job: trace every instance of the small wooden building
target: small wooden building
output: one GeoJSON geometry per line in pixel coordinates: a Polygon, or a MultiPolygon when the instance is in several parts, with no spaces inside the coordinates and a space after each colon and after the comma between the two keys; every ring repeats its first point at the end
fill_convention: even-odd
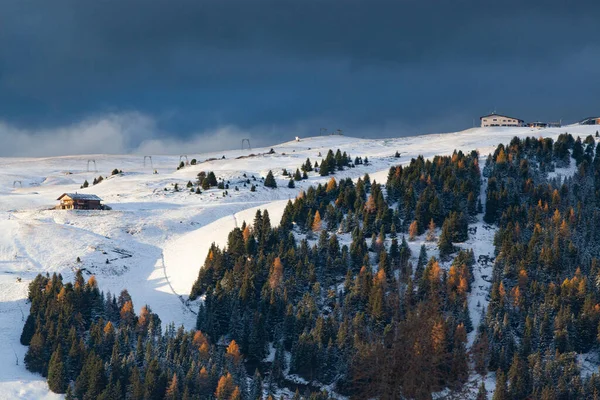
{"type": "Polygon", "coordinates": [[[57,199],[61,203],[55,208],[70,210],[74,209],[83,210],[99,210],[104,208],[101,203],[102,200],[97,196],[93,194],[65,193],[64,193],[57,199]]]}

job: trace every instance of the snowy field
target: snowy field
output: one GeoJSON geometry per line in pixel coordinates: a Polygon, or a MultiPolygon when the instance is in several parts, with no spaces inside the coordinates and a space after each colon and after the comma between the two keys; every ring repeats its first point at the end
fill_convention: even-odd
{"type": "MultiPolygon", "coordinates": [[[[0,398],[54,399],[60,397],[49,392],[43,378],[26,371],[22,360],[27,349],[18,342],[25,317],[28,313],[27,284],[39,273],[62,273],[64,280],[72,280],[75,269],[82,268],[89,275],[95,275],[102,290],[117,294],[126,287],[132,296],[136,312],[146,303],[159,314],[164,324],[172,322],[190,329],[194,327],[196,304],[189,304],[187,296],[212,242],[224,245],[230,230],[246,221],[251,222],[257,209],[268,209],[273,225],[278,223],[287,201],[309,186],[329,180],[311,173],[309,180],[297,182],[294,189],[287,188],[288,178],[281,175],[283,167],[292,173],[309,157],[313,163],[326,155],[328,149],[345,151],[352,157],[368,157],[370,164],[336,173],[335,178],[349,177],[356,178],[367,173],[377,182],[385,183],[390,166],[408,162],[419,154],[429,157],[449,154],[456,148],[464,151],[477,150],[485,157],[498,143],[507,143],[515,136],[557,137],[561,133],[567,132],[584,137],[597,131],[595,126],[570,126],[541,130],[526,128],[478,128],[460,132],[391,139],[368,140],[342,136],[313,137],[273,146],[273,154],[268,154],[271,147],[250,150],[187,154],[188,160],[197,159],[199,164],[176,169],[183,157],[152,155],[152,164],[141,155],[95,155],[41,158],[0,158],[0,344],[0,398]],[[76,192],[99,195],[112,211],[65,211],[52,209],[61,193],[76,192]],[[227,195],[223,197],[223,190],[212,189],[197,195],[185,187],[189,180],[194,182],[199,171],[214,171],[217,177],[231,183],[227,195]],[[279,189],[266,189],[260,180],[269,170],[274,172],[279,189]],[[109,178],[96,185],[91,182],[100,175],[109,178]],[[124,171],[122,175],[109,177],[114,168],[124,171]],[[86,179],[91,184],[87,189],[79,188],[86,179]],[[250,191],[250,183],[257,186],[255,193],[250,191]],[[177,193],[173,190],[175,183],[181,189],[177,193]],[[397,150],[401,158],[393,157],[397,150]],[[244,188],[245,179],[251,180],[244,188]]],[[[474,326],[479,322],[478,311],[485,305],[490,265],[479,262],[470,306],[474,326]]],[[[480,255],[493,256],[493,233],[479,221],[477,233],[466,245],[474,249],[476,261],[480,255]]],[[[414,257],[418,256],[418,243],[411,243],[414,257]]]]}

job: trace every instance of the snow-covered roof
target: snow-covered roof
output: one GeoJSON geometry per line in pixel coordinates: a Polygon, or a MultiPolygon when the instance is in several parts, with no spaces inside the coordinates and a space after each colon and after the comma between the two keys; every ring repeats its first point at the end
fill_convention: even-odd
{"type": "Polygon", "coordinates": [[[600,119],[600,116],[596,117],[588,117],[580,121],[579,124],[584,124],[589,121],[592,120],[596,120],[600,119]]]}
{"type": "Polygon", "coordinates": [[[101,197],[100,199],[97,195],[92,194],[88,194],[70,193],[64,193],[56,200],[60,200],[64,197],[67,196],[72,199],[75,200],[84,200],[101,201],[101,197]]]}
{"type": "Polygon", "coordinates": [[[487,117],[501,117],[518,120],[519,121],[523,121],[523,120],[513,117],[511,117],[504,115],[492,113],[492,114],[485,115],[480,117],[480,120],[487,117]]]}

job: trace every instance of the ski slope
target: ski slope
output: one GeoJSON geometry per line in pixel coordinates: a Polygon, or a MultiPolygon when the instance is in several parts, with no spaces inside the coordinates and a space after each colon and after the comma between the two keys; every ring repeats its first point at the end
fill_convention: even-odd
{"type": "MultiPolygon", "coordinates": [[[[336,173],[336,179],[346,177],[357,178],[369,172],[372,180],[384,183],[390,166],[404,163],[421,154],[427,157],[450,154],[456,149],[465,151],[478,150],[484,156],[500,143],[507,143],[515,136],[557,137],[561,133],[567,132],[584,137],[597,131],[595,126],[569,126],[542,130],[526,128],[478,128],[460,132],[389,139],[360,139],[343,136],[313,137],[285,143],[266,148],[208,153],[187,154],[188,160],[197,159],[199,164],[176,170],[182,155],[152,155],[152,168],[142,155],[94,155],[40,158],[0,158],[0,343],[0,358],[4,361],[0,367],[0,398],[61,398],[49,392],[43,378],[27,372],[22,362],[26,349],[19,342],[24,317],[28,314],[27,285],[39,273],[62,273],[64,280],[71,280],[76,269],[83,268],[87,275],[95,275],[102,290],[117,294],[126,287],[132,296],[136,312],[146,303],[160,315],[164,325],[173,322],[189,329],[194,327],[197,304],[190,304],[187,297],[212,242],[225,246],[228,233],[244,221],[252,222],[257,209],[268,209],[273,225],[277,224],[289,199],[294,199],[300,191],[329,179],[312,174],[308,180],[297,182],[294,189],[287,188],[288,178],[281,175],[283,167],[292,173],[309,158],[313,163],[325,156],[328,149],[345,151],[352,157],[368,157],[370,164],[336,173]],[[52,209],[59,194],[74,191],[99,195],[112,211],[68,211],[52,209]],[[222,190],[212,189],[196,195],[186,188],[187,181],[194,182],[199,171],[214,171],[217,177],[231,183],[226,197],[222,190]],[[271,169],[278,182],[278,189],[266,189],[260,180],[271,169]],[[257,186],[256,193],[243,186],[246,179],[257,186]],[[98,175],[109,177],[97,185],[91,184],[98,175]],[[109,176],[114,168],[124,171],[122,175],[109,176]],[[87,189],[79,188],[86,179],[90,184],[87,189]],[[182,189],[177,192],[173,190],[175,183],[182,189]],[[400,158],[393,157],[397,150],[402,154],[400,158]]],[[[490,253],[490,244],[473,243],[475,251],[490,253]]],[[[475,311],[477,301],[485,298],[485,292],[478,292],[470,305],[475,311]]]]}

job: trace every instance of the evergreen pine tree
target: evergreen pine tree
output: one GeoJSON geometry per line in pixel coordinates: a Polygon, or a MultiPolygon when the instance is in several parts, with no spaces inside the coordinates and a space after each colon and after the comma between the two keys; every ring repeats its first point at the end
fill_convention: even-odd
{"type": "Polygon", "coordinates": [[[42,373],[45,371],[46,361],[45,354],[46,354],[44,337],[38,329],[32,337],[30,342],[29,347],[24,359],[25,364],[28,370],[32,372],[42,373]]]}
{"type": "Polygon", "coordinates": [[[166,392],[166,388],[160,373],[160,368],[157,359],[152,359],[150,362],[146,371],[144,383],[144,399],[161,400],[166,392]]]}
{"type": "Polygon", "coordinates": [[[68,381],[67,383],[67,379],[65,365],[62,358],[62,349],[60,343],[52,354],[49,365],[48,372],[48,384],[51,391],[62,394],[66,392],[68,381]]]}
{"type": "Polygon", "coordinates": [[[508,400],[510,399],[507,387],[506,375],[502,370],[498,370],[496,374],[496,388],[493,395],[492,400],[508,400]]]}
{"type": "Polygon", "coordinates": [[[513,361],[508,374],[508,378],[510,382],[509,394],[511,398],[526,398],[530,393],[530,377],[529,368],[527,362],[520,357],[516,352],[513,357],[513,361]]]}
{"type": "Polygon", "coordinates": [[[427,258],[427,253],[425,245],[420,246],[420,251],[417,263],[415,270],[415,275],[414,279],[417,283],[418,282],[420,281],[423,274],[424,268],[428,261],[427,258]]]}
{"type": "Polygon", "coordinates": [[[313,169],[312,164],[309,158],[308,157],[305,163],[302,167],[302,170],[305,172],[311,172],[313,169]]]}
{"type": "Polygon", "coordinates": [[[142,400],[144,395],[144,388],[143,384],[138,367],[134,365],[131,370],[130,379],[130,386],[128,390],[133,400],[142,400]]]}
{"type": "Polygon", "coordinates": [[[250,387],[249,394],[249,400],[263,400],[263,383],[261,375],[256,368],[250,387]]]}
{"type": "Polygon", "coordinates": [[[271,170],[270,169],[265,179],[264,184],[265,187],[274,188],[278,187],[277,186],[277,184],[273,174],[271,170]]]}
{"type": "Polygon", "coordinates": [[[438,243],[439,250],[441,258],[446,258],[454,251],[454,247],[452,243],[452,237],[453,235],[450,218],[447,218],[444,222],[442,227],[442,231],[439,238],[438,243]]]}
{"type": "Polygon", "coordinates": [[[209,186],[213,187],[218,185],[218,183],[215,175],[214,172],[210,171],[207,175],[206,179],[208,182],[209,186]]]}
{"type": "Polygon", "coordinates": [[[319,172],[320,176],[328,176],[330,173],[330,166],[329,166],[327,158],[325,159],[323,159],[321,163],[319,168],[319,172]]]}
{"type": "Polygon", "coordinates": [[[28,346],[35,332],[35,320],[34,315],[30,313],[27,318],[21,334],[20,341],[21,345],[28,346]]]}

